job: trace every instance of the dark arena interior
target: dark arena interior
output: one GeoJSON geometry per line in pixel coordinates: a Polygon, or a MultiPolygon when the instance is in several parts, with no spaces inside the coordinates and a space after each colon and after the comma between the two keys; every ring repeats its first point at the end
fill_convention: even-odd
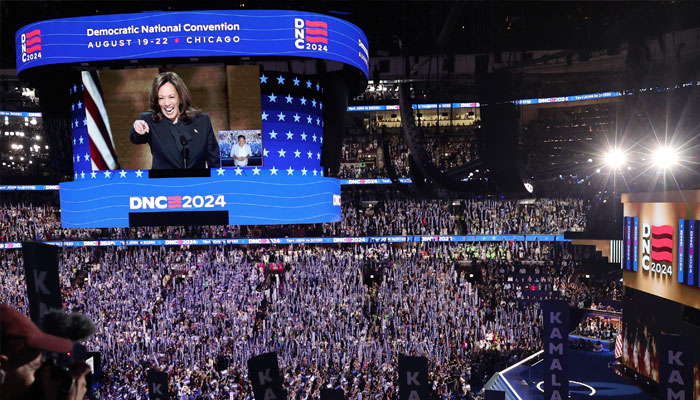
{"type": "Polygon", "coordinates": [[[652,399],[700,400],[700,2],[693,1],[352,1],[38,1],[4,0],[0,2],[0,394],[1,400],[164,399],[270,400],[275,399],[427,400],[652,399]]]}

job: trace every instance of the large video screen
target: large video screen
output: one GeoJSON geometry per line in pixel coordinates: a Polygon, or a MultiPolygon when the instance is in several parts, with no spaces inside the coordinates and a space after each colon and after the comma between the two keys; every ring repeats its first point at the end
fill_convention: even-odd
{"type": "Polygon", "coordinates": [[[324,177],[321,160],[324,137],[323,82],[317,77],[284,72],[265,71],[258,65],[178,65],[164,68],[107,69],[79,72],[70,90],[74,180],[60,185],[62,226],[74,228],[92,228],[176,224],[284,224],[333,222],[340,219],[340,184],[338,180],[324,177]]]}
{"type": "MultiPolygon", "coordinates": [[[[627,289],[631,300],[624,300],[623,311],[623,349],[622,358],[623,364],[652,380],[659,382],[659,353],[658,349],[659,333],[689,335],[696,343],[700,343],[700,327],[682,321],[683,306],[679,303],[640,291],[627,289]]],[[[696,346],[695,353],[696,363],[694,369],[695,395],[694,399],[700,400],[700,346],[696,346]]]]}
{"type": "Polygon", "coordinates": [[[262,166],[263,145],[261,112],[260,75],[258,66],[222,66],[183,66],[164,71],[154,68],[104,70],[92,74],[82,81],[89,83],[85,101],[89,114],[96,110],[94,121],[103,134],[91,136],[91,156],[94,170],[121,169],[129,170],[170,169],[185,169],[185,161],[189,161],[188,167],[213,168],[223,166],[262,166]],[[100,95],[97,87],[101,87],[102,104],[98,104],[100,95]],[[184,148],[188,151],[189,160],[184,157],[184,148]],[[93,89],[96,93],[97,101],[92,97],[93,89]]]}
{"type": "Polygon", "coordinates": [[[700,191],[628,194],[623,197],[624,207],[623,234],[623,285],[696,308],[700,308],[700,274],[698,274],[698,258],[696,254],[700,235],[698,224],[700,217],[700,202],[697,201],[700,191]]]}

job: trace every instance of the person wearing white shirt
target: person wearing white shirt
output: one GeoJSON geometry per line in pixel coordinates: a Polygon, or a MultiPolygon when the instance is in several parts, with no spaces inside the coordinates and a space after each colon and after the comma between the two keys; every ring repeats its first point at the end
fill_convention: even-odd
{"type": "Polygon", "coordinates": [[[252,156],[252,152],[250,146],[245,143],[246,139],[244,135],[238,135],[238,145],[234,145],[231,147],[230,156],[234,158],[234,164],[237,166],[248,166],[248,159],[252,156]]]}

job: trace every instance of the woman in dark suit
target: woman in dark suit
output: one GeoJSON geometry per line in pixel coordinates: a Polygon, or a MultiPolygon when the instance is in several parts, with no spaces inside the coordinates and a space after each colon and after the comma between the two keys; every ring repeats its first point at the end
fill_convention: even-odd
{"type": "Polygon", "coordinates": [[[175,72],[165,72],[156,76],[153,82],[150,95],[150,111],[140,114],[138,119],[134,122],[130,134],[130,141],[135,144],[149,144],[153,158],[151,169],[171,169],[216,168],[220,167],[219,146],[208,115],[200,112],[192,107],[189,91],[181,78],[175,72]]]}

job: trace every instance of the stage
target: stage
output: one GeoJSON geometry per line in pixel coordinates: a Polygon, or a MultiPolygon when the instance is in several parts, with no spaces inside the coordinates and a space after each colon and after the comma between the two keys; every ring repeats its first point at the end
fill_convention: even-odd
{"type": "MultiPolygon", "coordinates": [[[[652,400],[653,396],[643,391],[626,379],[616,374],[617,373],[607,365],[613,361],[613,352],[596,353],[587,351],[570,349],[567,356],[571,394],[585,395],[583,397],[577,396],[572,398],[594,397],[599,398],[613,398],[619,400],[652,400]]],[[[542,392],[538,388],[542,388],[542,360],[530,366],[525,363],[503,371],[502,376],[507,385],[506,399],[537,400],[543,399],[542,392]]]]}

